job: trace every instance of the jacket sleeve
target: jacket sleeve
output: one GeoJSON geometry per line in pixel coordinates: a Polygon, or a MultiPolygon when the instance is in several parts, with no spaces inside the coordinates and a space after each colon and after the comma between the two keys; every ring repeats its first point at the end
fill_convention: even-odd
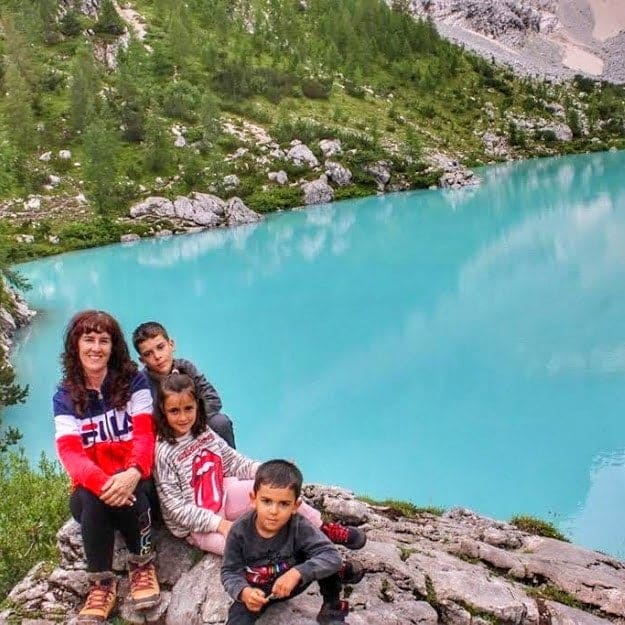
{"type": "Polygon", "coordinates": [[[296,530],[295,545],[299,552],[303,552],[305,558],[304,562],[295,566],[302,576],[302,583],[306,584],[314,580],[322,579],[338,572],[341,565],[341,557],[338,550],[322,532],[301,515],[297,514],[292,519],[297,523],[296,530]]]}
{"type": "Polygon", "coordinates": [[[249,585],[246,579],[245,574],[246,564],[243,551],[244,547],[244,537],[240,530],[239,524],[235,523],[232,527],[226,539],[225,547],[221,569],[221,580],[225,590],[232,599],[236,601],[238,600],[243,589],[249,585]]]}
{"type": "Polygon", "coordinates": [[[207,509],[202,508],[185,499],[181,483],[185,476],[179,474],[174,463],[170,462],[167,458],[167,451],[171,446],[163,441],[158,443],[156,453],[156,460],[154,470],[154,478],[164,521],[172,533],[179,537],[187,536],[191,532],[216,532],[222,517],[207,509]],[[185,528],[187,531],[181,532],[178,528],[185,528]]]}
{"type": "Polygon", "coordinates": [[[187,360],[179,359],[176,364],[176,368],[190,376],[193,380],[199,393],[203,398],[207,415],[210,418],[215,414],[220,412],[222,408],[222,402],[215,388],[206,378],[203,374],[198,371],[194,364],[187,360]]]}
{"type": "Polygon", "coordinates": [[[140,469],[142,478],[147,479],[151,475],[154,458],[155,432],[152,414],[153,406],[151,390],[147,379],[144,373],[137,373],[132,382],[132,393],[126,409],[132,420],[133,430],[133,443],[132,452],[125,468],[136,466],[140,469]]]}
{"type": "Polygon", "coordinates": [[[58,457],[73,483],[84,487],[98,496],[109,477],[96,463],[89,458],[82,444],[81,433],[81,423],[68,396],[61,390],[53,397],[53,406],[55,425],[55,443],[58,457]]]}

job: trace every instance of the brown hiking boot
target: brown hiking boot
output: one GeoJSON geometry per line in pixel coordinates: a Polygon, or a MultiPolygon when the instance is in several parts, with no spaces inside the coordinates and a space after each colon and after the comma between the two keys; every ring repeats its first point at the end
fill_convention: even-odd
{"type": "Polygon", "coordinates": [[[152,607],[160,603],[161,598],[159,585],[156,574],[155,563],[151,560],[146,563],[140,564],[129,561],[130,596],[135,610],[144,610],[152,607]]]}
{"type": "Polygon", "coordinates": [[[84,606],[78,614],[77,622],[83,624],[95,624],[105,622],[114,610],[117,594],[117,580],[113,577],[106,578],[93,580],[90,586],[87,598],[84,606]]]}

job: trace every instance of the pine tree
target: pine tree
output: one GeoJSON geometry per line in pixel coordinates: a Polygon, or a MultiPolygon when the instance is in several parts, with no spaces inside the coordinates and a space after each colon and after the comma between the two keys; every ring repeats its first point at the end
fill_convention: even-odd
{"type": "Polygon", "coordinates": [[[146,134],[144,144],[144,150],[146,167],[153,173],[165,173],[171,165],[172,159],[171,137],[165,125],[156,117],[151,116],[146,124],[146,134]]]}
{"type": "Polygon", "coordinates": [[[102,0],[98,17],[98,20],[94,26],[95,32],[119,36],[125,32],[125,24],[123,20],[119,15],[112,1],[113,0],[102,0]]]}
{"type": "Polygon", "coordinates": [[[120,142],[109,115],[98,115],[89,125],[86,130],[84,136],[85,166],[84,171],[87,195],[100,216],[104,217],[108,216],[115,200],[111,190],[117,178],[117,157],[120,147],[120,142]]]}
{"type": "Polygon", "coordinates": [[[12,61],[7,68],[4,81],[5,85],[6,113],[9,123],[7,123],[7,132],[14,146],[24,152],[28,152],[34,147],[35,131],[35,123],[31,104],[32,98],[26,81],[12,61]]]}
{"type": "Polygon", "coordinates": [[[77,132],[81,131],[86,127],[90,120],[94,106],[98,85],[98,76],[91,49],[83,45],[77,52],[74,62],[73,77],[70,96],[70,119],[72,129],[77,132]]]}

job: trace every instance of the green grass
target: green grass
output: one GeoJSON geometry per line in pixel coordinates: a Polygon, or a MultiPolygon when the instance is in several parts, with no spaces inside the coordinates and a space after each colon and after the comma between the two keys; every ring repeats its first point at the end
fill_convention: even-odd
{"type": "Polygon", "coordinates": [[[527,515],[517,515],[511,518],[510,523],[521,530],[534,535],[542,536],[551,538],[566,542],[570,542],[568,538],[563,534],[550,522],[546,521],[527,515]]]}
{"type": "Polygon", "coordinates": [[[404,501],[391,499],[379,500],[374,499],[365,495],[358,495],[357,498],[366,503],[373,506],[384,507],[382,514],[396,518],[400,517],[413,518],[426,514],[437,516],[441,516],[445,512],[445,508],[434,506],[418,506],[412,503],[404,501]]]}

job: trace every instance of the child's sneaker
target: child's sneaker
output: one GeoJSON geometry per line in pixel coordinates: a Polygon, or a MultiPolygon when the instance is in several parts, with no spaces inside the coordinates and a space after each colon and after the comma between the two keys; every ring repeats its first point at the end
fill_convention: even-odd
{"type": "Polygon", "coordinates": [[[343,625],[346,623],[345,619],[349,612],[349,606],[347,601],[341,600],[334,603],[324,601],[316,618],[317,622],[321,625],[343,625]]]}
{"type": "Polygon", "coordinates": [[[359,562],[346,559],[344,559],[340,569],[339,568],[338,574],[340,579],[343,584],[348,584],[353,585],[359,583],[364,576],[365,572],[363,566],[359,562]]]}
{"type": "Polygon", "coordinates": [[[339,523],[323,523],[320,529],[333,543],[342,545],[351,550],[357,550],[362,548],[365,544],[367,539],[364,531],[358,528],[345,526],[339,523]]]}
{"type": "Polygon", "coordinates": [[[160,603],[161,598],[159,585],[156,574],[154,562],[150,560],[148,562],[141,564],[129,561],[130,596],[135,610],[143,610],[148,609],[160,603]]]}
{"type": "Polygon", "coordinates": [[[117,580],[113,577],[109,577],[104,579],[96,579],[91,583],[85,604],[78,615],[77,622],[82,625],[90,624],[88,625],[103,623],[107,620],[113,611],[115,605],[117,594],[117,580]]]}

